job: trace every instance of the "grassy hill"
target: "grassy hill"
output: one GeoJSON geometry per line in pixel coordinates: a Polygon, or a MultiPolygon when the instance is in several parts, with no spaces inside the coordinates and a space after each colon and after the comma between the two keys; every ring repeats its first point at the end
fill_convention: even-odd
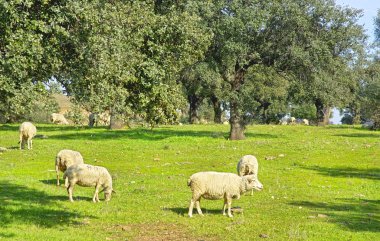
{"type": "Polygon", "coordinates": [[[17,150],[18,125],[0,125],[0,146],[10,149],[0,154],[0,239],[9,240],[258,240],[262,239],[273,240],[379,240],[380,233],[380,133],[346,126],[317,127],[307,126],[248,126],[247,139],[242,141],[227,141],[228,126],[219,125],[169,126],[153,129],[135,129],[112,131],[100,128],[88,129],[69,126],[37,125],[38,134],[46,135],[48,139],[34,138],[34,150],[17,150]],[[194,209],[194,217],[190,219],[187,215],[191,192],[186,183],[189,176],[195,172],[211,170],[225,172],[236,172],[236,165],[240,157],[247,154],[254,154],[259,160],[259,178],[265,189],[252,195],[246,194],[231,204],[242,207],[245,213],[229,218],[221,214],[223,200],[201,200],[201,206],[206,216],[200,217],[194,209]],[[81,151],[86,163],[107,167],[114,179],[114,188],[117,192],[109,203],[104,203],[102,193],[100,203],[94,204],[91,200],[94,189],[75,186],[74,191],[74,203],[69,202],[65,188],[56,186],[54,167],[55,156],[58,151],[65,148],[81,151]]]}

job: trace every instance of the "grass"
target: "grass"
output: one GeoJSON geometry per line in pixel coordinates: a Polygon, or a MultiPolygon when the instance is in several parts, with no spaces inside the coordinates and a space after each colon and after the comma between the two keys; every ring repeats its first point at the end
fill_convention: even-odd
{"type": "Polygon", "coordinates": [[[221,125],[167,126],[151,130],[142,128],[114,131],[98,128],[91,129],[68,126],[37,125],[38,134],[46,135],[48,139],[34,138],[34,150],[18,150],[18,125],[0,125],[0,146],[10,149],[0,154],[0,239],[9,240],[257,240],[266,235],[268,240],[380,240],[380,133],[352,127],[270,126],[248,126],[247,139],[242,141],[227,141],[229,127],[221,125]],[[187,214],[191,191],[186,185],[188,177],[195,172],[210,170],[225,172],[236,172],[236,165],[240,157],[246,154],[254,154],[259,160],[259,177],[264,186],[264,190],[233,201],[233,205],[244,208],[244,214],[237,214],[231,219],[221,215],[222,201],[203,200],[200,204],[206,216],[200,217],[195,211],[193,219],[188,218],[187,214]],[[91,201],[93,189],[76,186],[74,190],[74,203],[69,203],[65,187],[55,185],[54,159],[57,152],[65,148],[81,151],[86,163],[107,167],[114,179],[114,188],[117,192],[109,203],[102,202],[95,204],[91,201]]]}

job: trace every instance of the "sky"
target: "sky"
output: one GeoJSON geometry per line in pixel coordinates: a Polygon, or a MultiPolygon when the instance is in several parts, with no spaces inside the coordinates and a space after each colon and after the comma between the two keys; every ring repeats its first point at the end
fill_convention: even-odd
{"type": "MultiPolygon", "coordinates": [[[[363,11],[363,17],[359,19],[358,23],[364,25],[364,29],[366,30],[366,33],[369,37],[369,43],[372,43],[374,40],[374,18],[376,17],[377,13],[377,12],[380,8],[380,0],[336,0],[336,5],[346,6],[358,9],[362,9],[363,11]]],[[[340,120],[341,120],[342,117],[337,109],[334,109],[333,113],[333,117],[329,120],[331,121],[335,124],[341,124],[340,120]]]]}
{"type": "Polygon", "coordinates": [[[362,9],[364,11],[363,13],[363,17],[358,21],[359,23],[364,25],[364,29],[366,30],[366,34],[371,38],[369,39],[372,43],[374,40],[374,18],[376,17],[377,13],[377,12],[380,8],[380,0],[336,0],[336,5],[346,6],[358,9],[362,9]]]}

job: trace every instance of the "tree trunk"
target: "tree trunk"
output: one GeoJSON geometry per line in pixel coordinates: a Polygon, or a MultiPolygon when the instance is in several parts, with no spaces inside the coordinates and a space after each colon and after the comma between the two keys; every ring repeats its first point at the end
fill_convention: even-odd
{"type": "Polygon", "coordinates": [[[240,110],[239,99],[241,85],[243,84],[245,71],[240,70],[236,70],[234,78],[232,82],[230,82],[231,86],[231,90],[234,95],[230,100],[230,140],[240,140],[245,139],[244,131],[245,129],[245,124],[242,118],[242,115],[240,110]]]}
{"type": "Polygon", "coordinates": [[[213,95],[212,94],[211,98],[210,98],[213,105],[214,113],[214,123],[221,124],[222,122],[222,114],[221,103],[217,97],[213,95]]]}
{"type": "Polygon", "coordinates": [[[317,121],[318,125],[324,126],[329,124],[329,120],[331,112],[331,107],[325,106],[321,100],[319,99],[318,98],[315,102],[316,109],[317,121]]]}
{"type": "Polygon", "coordinates": [[[194,124],[199,123],[198,109],[201,99],[194,95],[190,95],[189,94],[188,99],[190,105],[189,112],[189,122],[190,124],[194,124]]]}
{"type": "Polygon", "coordinates": [[[241,115],[240,113],[238,104],[234,101],[231,101],[230,118],[230,140],[240,140],[245,139],[245,137],[244,133],[245,127],[241,120],[241,115]]]}
{"type": "Polygon", "coordinates": [[[123,129],[124,127],[124,121],[122,120],[121,115],[116,114],[111,112],[110,121],[110,129],[123,129]]]}
{"type": "Polygon", "coordinates": [[[269,106],[272,104],[268,102],[264,102],[263,107],[263,120],[265,124],[269,124],[268,112],[269,106]]]}

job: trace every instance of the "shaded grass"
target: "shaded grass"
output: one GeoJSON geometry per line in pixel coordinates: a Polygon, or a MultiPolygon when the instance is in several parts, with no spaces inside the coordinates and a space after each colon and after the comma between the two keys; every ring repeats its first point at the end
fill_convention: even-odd
{"type": "Polygon", "coordinates": [[[261,234],[267,234],[270,240],[347,240],[377,240],[379,233],[379,168],[380,144],[379,133],[345,126],[345,128],[300,126],[248,126],[246,141],[227,141],[229,127],[220,125],[166,126],[154,129],[139,128],[114,131],[101,128],[94,128],[37,124],[38,134],[47,136],[46,139],[34,138],[34,150],[17,150],[18,125],[0,125],[0,146],[16,148],[0,154],[0,235],[1,239],[18,240],[161,240],[259,240],[261,234]],[[264,185],[264,190],[233,201],[233,206],[241,206],[244,210],[243,214],[236,214],[232,220],[221,215],[223,201],[201,200],[204,217],[195,214],[193,219],[188,218],[187,214],[191,191],[186,185],[187,178],[196,171],[212,171],[235,172],[238,159],[247,153],[257,156],[260,166],[259,178],[264,185]],[[107,167],[112,175],[117,193],[109,203],[92,203],[93,188],[74,187],[74,203],[69,203],[65,188],[56,186],[54,163],[56,152],[65,148],[81,151],[86,163],[107,167]],[[320,218],[319,213],[328,216],[320,218]]]}

